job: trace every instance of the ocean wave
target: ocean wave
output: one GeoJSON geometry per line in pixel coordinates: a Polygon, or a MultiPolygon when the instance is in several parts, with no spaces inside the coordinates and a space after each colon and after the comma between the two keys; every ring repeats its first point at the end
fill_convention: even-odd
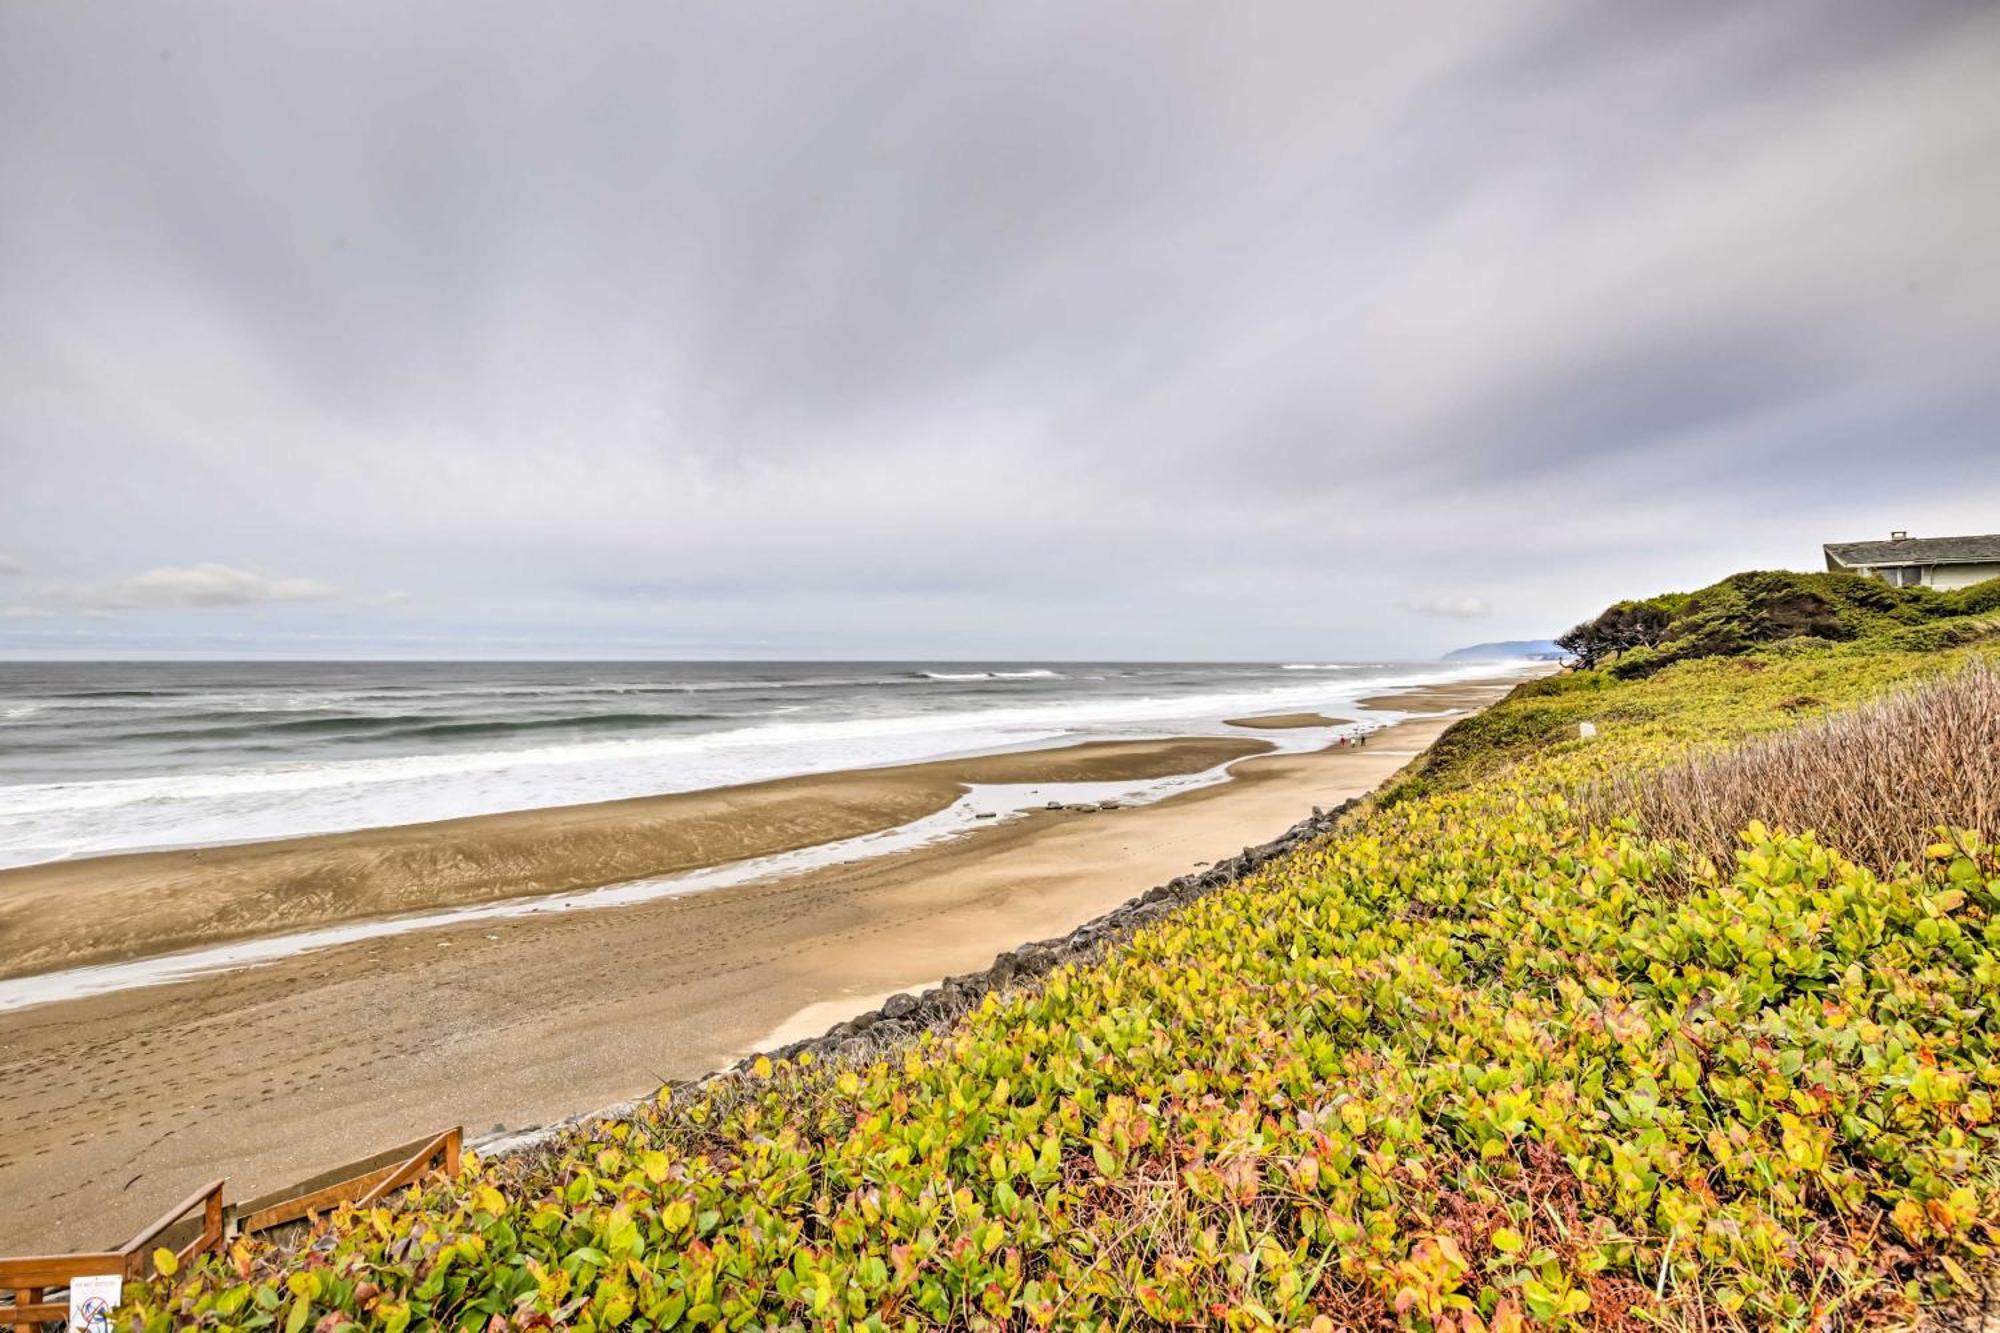
{"type": "Polygon", "coordinates": [[[61,691],[50,694],[51,699],[127,699],[169,697],[182,695],[183,691],[175,689],[146,689],[104,688],[61,691]]]}
{"type": "Polygon", "coordinates": [[[238,689],[191,686],[156,690],[134,689],[73,690],[37,694],[32,701],[39,708],[83,711],[98,721],[101,715],[143,710],[169,712],[172,721],[239,718],[249,715],[315,711],[349,713],[375,706],[402,708],[527,705],[580,706],[624,697],[809,690],[912,686],[916,678],[906,673],[868,676],[840,675],[785,679],[750,675],[720,680],[470,684],[384,683],[278,693],[249,687],[238,689]]]}
{"type": "Polygon", "coordinates": [[[603,730],[627,730],[677,726],[693,722],[729,720],[728,715],[696,713],[626,713],[622,714],[593,714],[513,720],[438,721],[389,733],[389,738],[429,739],[524,734],[554,730],[588,731],[603,730]]]}
{"type": "Polygon", "coordinates": [[[266,736],[295,737],[335,736],[358,730],[377,731],[435,721],[433,714],[382,715],[354,714],[325,717],[289,718],[270,720],[246,720],[242,712],[204,712],[187,714],[162,725],[143,725],[114,735],[113,740],[174,741],[199,740],[225,740],[266,736]]]}
{"type": "MultiPolygon", "coordinates": [[[[0,815],[118,807],[166,800],[273,795],[535,769],[589,770],[642,765],[671,761],[676,772],[721,753],[762,755],[803,746],[828,751],[824,767],[850,767],[849,747],[890,739],[934,738],[937,751],[962,749],[958,737],[975,732],[989,744],[1107,727],[1132,728],[1302,704],[1337,706],[1343,697],[1399,686],[1450,680],[1491,668],[1481,665],[1403,672],[1345,680],[1334,686],[1315,683],[1187,694],[1049,700],[936,712],[758,723],[748,726],[667,736],[566,740],[532,748],[321,760],[199,773],[0,787],[0,815]]],[[[771,768],[801,771],[789,763],[771,768]]],[[[886,762],[862,755],[857,762],[886,762]]]]}
{"type": "Polygon", "coordinates": [[[982,671],[963,673],[928,671],[916,672],[917,676],[930,680],[962,682],[989,680],[1040,679],[1063,679],[1061,673],[1048,669],[1030,669],[1018,671],[982,671]]]}
{"type": "Polygon", "coordinates": [[[294,738],[319,738],[337,742],[372,742],[494,736],[555,731],[635,730],[706,721],[727,720],[728,715],[680,712],[620,713],[579,713],[527,718],[463,720],[431,714],[363,715],[153,728],[118,737],[158,742],[220,742],[294,738]]]}
{"type": "MultiPolygon", "coordinates": [[[[580,734],[545,708],[538,717],[483,719],[460,712],[400,710],[377,717],[424,718],[414,725],[493,728],[382,742],[383,730],[351,734],[380,743],[386,754],[302,750],[299,733],[261,733],[171,771],[70,777],[59,764],[31,783],[0,781],[0,866],[110,852],[290,836],[723,786],[800,774],[888,765],[1063,741],[1203,733],[1226,717],[1310,708],[1346,716],[1356,700],[1385,690],[1490,674],[1491,664],[1413,665],[1253,680],[1223,673],[1190,690],[1175,683],[1136,694],[1015,688],[994,680],[953,689],[905,671],[902,678],[916,706],[856,712],[818,706],[806,714],[787,714],[775,701],[711,721],[678,714],[689,726],[611,720],[580,734]]],[[[314,745],[340,745],[337,735],[314,737],[314,745]]],[[[180,753],[205,755],[197,741],[180,753]]]]}

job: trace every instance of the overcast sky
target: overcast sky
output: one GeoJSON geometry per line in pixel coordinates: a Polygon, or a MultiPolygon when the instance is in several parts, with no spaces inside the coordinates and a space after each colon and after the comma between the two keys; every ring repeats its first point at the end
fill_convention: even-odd
{"type": "Polygon", "coordinates": [[[1417,4],[915,3],[11,3],[0,13],[0,655],[1223,657],[1420,656],[1470,641],[1556,632],[1615,597],[1698,585],[1742,567],[1817,567],[1821,541],[2000,529],[2000,5],[1939,0],[1417,4]]]}

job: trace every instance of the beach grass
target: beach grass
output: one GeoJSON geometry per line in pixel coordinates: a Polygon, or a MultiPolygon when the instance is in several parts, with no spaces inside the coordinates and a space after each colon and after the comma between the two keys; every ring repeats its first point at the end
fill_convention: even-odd
{"type": "MultiPolygon", "coordinates": [[[[525,1158],[479,1162],[385,1207],[342,1210],[289,1246],[252,1243],[127,1291],[136,1328],[1063,1328],[1823,1328],[1904,1322],[1975,1287],[2000,1236],[2000,1013],[2000,830],[1962,825],[1951,812],[1978,809],[1978,771],[1937,763],[1925,803],[1846,803],[1834,836],[1772,822],[1761,796],[1795,816],[1836,787],[1823,771],[1904,761],[1945,700],[1989,690],[1995,649],[1977,628],[1935,637],[1803,634],[1631,673],[1607,666],[1535,682],[1451,730],[1420,763],[1338,832],[1180,910],[1088,966],[1066,967],[873,1064],[770,1063],[578,1131],[525,1158]],[[1711,807],[1687,799],[1726,773],[1730,798],[1711,807]]],[[[1999,742],[1969,713],[1950,745],[1999,742]]]]}

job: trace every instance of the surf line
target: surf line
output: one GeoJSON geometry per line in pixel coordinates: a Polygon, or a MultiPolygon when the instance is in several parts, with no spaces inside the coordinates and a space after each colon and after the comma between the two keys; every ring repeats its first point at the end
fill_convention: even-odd
{"type": "MultiPolygon", "coordinates": [[[[1244,756],[1196,773],[1130,781],[970,785],[967,793],[945,809],[897,827],[781,853],[565,894],[527,896],[434,911],[376,918],[196,948],[173,953],[0,980],[0,1013],[130,990],[172,984],[256,966],[342,945],[418,932],[536,915],[612,908],[793,875],[929,846],[979,827],[1019,817],[1048,804],[1111,801],[1136,806],[1228,781],[1235,762],[1318,745],[1291,745],[1274,736],[1275,748],[1256,756],[1244,756]]],[[[1385,712],[1370,718],[1386,720],[1399,715],[1385,712]]]]}

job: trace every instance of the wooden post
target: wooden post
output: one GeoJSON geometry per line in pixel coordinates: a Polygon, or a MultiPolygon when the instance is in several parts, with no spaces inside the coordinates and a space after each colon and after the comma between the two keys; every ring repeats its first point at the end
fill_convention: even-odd
{"type": "MultiPolygon", "coordinates": [[[[14,1305],[17,1310],[24,1310],[39,1303],[41,1292],[39,1288],[30,1287],[14,1290],[14,1305]]],[[[14,1333],[39,1333],[39,1325],[35,1322],[13,1324],[14,1333]]]]}

